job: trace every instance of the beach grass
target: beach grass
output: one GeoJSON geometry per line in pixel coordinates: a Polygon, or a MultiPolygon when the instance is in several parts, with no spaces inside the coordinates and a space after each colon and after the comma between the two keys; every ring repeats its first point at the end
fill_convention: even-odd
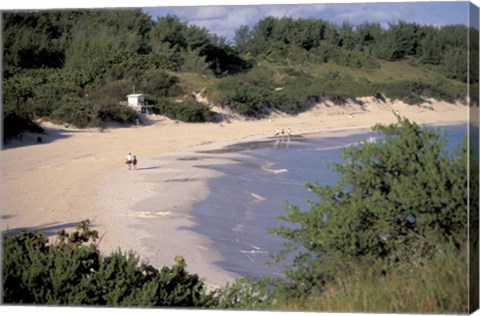
{"type": "MultiPolygon", "coordinates": [[[[379,68],[366,69],[364,68],[354,68],[338,65],[331,63],[320,64],[298,65],[294,66],[296,70],[314,77],[322,77],[329,73],[337,72],[342,76],[347,76],[353,78],[359,78],[363,77],[374,83],[381,83],[388,79],[403,80],[431,80],[439,77],[440,73],[434,66],[428,67],[419,67],[412,64],[407,60],[397,62],[393,62],[378,60],[379,68]]],[[[263,61],[261,66],[268,68],[276,74],[277,81],[281,81],[285,76],[281,76],[285,69],[292,68],[287,66],[281,66],[263,61]]],[[[458,81],[445,79],[451,84],[458,85],[458,81]]]]}
{"type": "Polygon", "coordinates": [[[464,314],[468,313],[468,292],[467,253],[465,249],[459,250],[445,247],[445,251],[441,253],[425,265],[416,267],[411,266],[407,269],[396,269],[380,276],[376,267],[365,265],[354,265],[346,264],[338,268],[342,270],[334,282],[327,287],[323,293],[304,302],[294,301],[281,303],[277,308],[281,310],[292,310],[332,312],[419,313],[445,313],[464,314]]]}

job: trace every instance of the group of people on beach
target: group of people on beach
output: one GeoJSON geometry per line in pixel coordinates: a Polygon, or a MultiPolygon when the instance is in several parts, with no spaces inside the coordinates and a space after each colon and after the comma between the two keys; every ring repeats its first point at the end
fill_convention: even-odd
{"type": "Polygon", "coordinates": [[[137,159],[136,155],[132,155],[130,152],[127,156],[126,161],[127,166],[128,164],[128,169],[131,170],[133,164],[133,168],[136,169],[137,165],[137,159]]]}
{"type": "Polygon", "coordinates": [[[286,131],[283,128],[281,131],[277,128],[276,127],[274,134],[275,140],[278,141],[284,141],[286,136],[287,138],[287,140],[290,141],[291,135],[291,131],[289,127],[286,131]]]}

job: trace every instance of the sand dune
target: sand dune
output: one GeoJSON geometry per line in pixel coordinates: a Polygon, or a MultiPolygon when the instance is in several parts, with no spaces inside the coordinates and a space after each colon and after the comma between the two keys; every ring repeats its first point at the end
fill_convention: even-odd
{"type": "Polygon", "coordinates": [[[2,151],[1,230],[13,234],[24,228],[44,230],[49,236],[54,236],[59,229],[73,227],[76,222],[89,218],[102,237],[100,249],[108,253],[118,248],[135,251],[155,264],[174,264],[174,256],[183,253],[188,253],[188,269],[210,280],[212,286],[219,286],[236,277],[227,273],[219,273],[213,262],[219,258],[211,248],[209,241],[191,232],[179,232],[176,227],[196,225],[185,209],[168,207],[178,204],[184,193],[172,189],[164,193],[163,204],[156,209],[142,209],[142,213],[134,214],[131,206],[155,195],[159,188],[145,179],[154,172],[165,179],[192,179],[192,181],[168,182],[169,186],[178,184],[191,191],[189,203],[203,199],[207,193],[197,190],[211,171],[205,168],[204,173],[192,175],[181,166],[169,165],[153,157],[163,154],[172,154],[199,146],[214,148],[231,142],[255,138],[273,137],[274,128],[290,128],[294,136],[299,133],[318,132],[326,134],[348,133],[358,129],[366,129],[377,123],[395,123],[395,112],[419,123],[451,124],[456,123],[466,123],[468,119],[468,107],[431,100],[420,107],[406,105],[400,102],[382,102],[369,98],[361,100],[361,104],[351,103],[340,106],[325,103],[319,104],[309,111],[292,117],[280,114],[261,120],[230,120],[230,122],[197,124],[178,123],[163,117],[150,117],[151,125],[138,127],[108,126],[102,130],[96,129],[82,130],[43,122],[47,134],[42,135],[42,143],[37,143],[37,135],[24,135],[23,142],[17,141],[6,146],[2,151]],[[124,162],[129,151],[137,156],[139,161],[138,170],[128,171],[124,162]],[[155,235],[158,239],[154,247],[150,242],[155,235]],[[107,183],[116,183],[114,191],[107,183]]]}

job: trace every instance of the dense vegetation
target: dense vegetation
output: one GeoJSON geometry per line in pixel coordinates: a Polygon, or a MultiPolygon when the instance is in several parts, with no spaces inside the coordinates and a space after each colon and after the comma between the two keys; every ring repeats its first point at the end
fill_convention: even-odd
{"type": "MultiPolygon", "coordinates": [[[[3,27],[4,41],[4,117],[6,121],[13,119],[32,120],[36,118],[47,118],[56,122],[66,122],[80,127],[97,126],[108,119],[126,123],[134,121],[136,114],[127,107],[119,105],[119,101],[134,90],[145,93],[148,100],[156,103],[159,113],[170,115],[175,119],[190,121],[212,120],[207,107],[193,102],[178,107],[196,107],[187,111],[174,108],[177,104],[172,102],[162,102],[168,98],[182,98],[192,91],[183,91],[176,72],[187,71],[216,75],[234,73],[248,68],[249,64],[242,59],[222,39],[210,34],[204,29],[180,23],[176,17],[168,16],[153,22],[150,17],[139,10],[90,10],[86,11],[67,11],[4,13],[3,27]]],[[[5,129],[6,138],[16,135],[16,130],[5,129]]]]}
{"type": "Polygon", "coordinates": [[[159,270],[138,259],[134,253],[115,252],[108,256],[101,255],[97,247],[98,232],[88,228],[89,220],[77,224],[77,230],[71,234],[61,230],[55,241],[51,242],[40,232],[31,232],[23,231],[16,237],[3,237],[3,303],[63,305],[96,305],[119,306],[191,306],[206,307],[213,306],[213,296],[206,293],[205,285],[198,276],[189,274],[185,269],[186,264],[182,257],[175,258],[177,262],[172,268],[164,267],[159,270]]]}
{"type": "Polygon", "coordinates": [[[25,303],[126,306],[189,306],[213,308],[254,309],[294,309],[324,311],[466,313],[478,304],[478,283],[468,284],[468,272],[478,277],[478,269],[467,270],[469,266],[478,268],[478,256],[467,257],[467,246],[478,250],[478,212],[468,212],[468,208],[478,210],[478,156],[471,155],[465,141],[453,153],[445,150],[445,139],[435,130],[421,127],[400,117],[397,123],[387,126],[379,125],[373,128],[383,135],[384,140],[372,143],[368,142],[344,149],[341,162],[331,166],[339,175],[336,185],[306,184],[306,188],[318,197],[318,201],[311,201],[309,210],[302,211],[294,205],[288,206],[286,215],[279,218],[287,224],[272,229],[272,233],[285,238],[285,249],[276,257],[279,261],[288,252],[293,251],[294,261],[285,269],[285,279],[239,280],[221,289],[208,292],[198,276],[187,273],[181,257],[176,258],[177,264],[170,268],[157,269],[138,260],[135,255],[116,252],[108,256],[100,255],[95,243],[97,233],[88,229],[88,222],[82,222],[72,234],[60,231],[57,241],[51,243],[40,233],[21,232],[17,237],[3,237],[3,299],[5,303],[25,303]],[[467,236],[468,216],[473,224],[467,236]],[[468,177],[468,164],[473,171],[468,177]],[[469,182],[471,195],[466,194],[469,182]]]}
{"type": "Polygon", "coordinates": [[[342,102],[346,99],[374,95],[399,99],[415,105],[428,97],[452,101],[466,99],[468,77],[474,92],[478,85],[478,66],[467,67],[468,37],[470,31],[470,61],[478,61],[478,30],[461,25],[451,25],[440,28],[399,21],[384,29],[379,24],[366,22],[355,26],[346,22],[339,26],[323,20],[265,17],[252,27],[242,26],[236,32],[233,44],[199,27],[180,22],[176,16],[165,16],[155,20],[140,10],[85,10],[77,11],[3,12],[3,94],[4,139],[20,134],[23,129],[31,129],[33,121],[40,118],[81,127],[100,126],[106,119],[127,123],[135,121],[136,113],[118,103],[133,91],[144,93],[149,101],[156,105],[156,112],[179,120],[201,122],[215,119],[208,106],[190,99],[192,91],[204,90],[211,101],[247,116],[256,117],[267,115],[272,108],[294,114],[309,108],[312,103],[326,97],[342,102]]]}

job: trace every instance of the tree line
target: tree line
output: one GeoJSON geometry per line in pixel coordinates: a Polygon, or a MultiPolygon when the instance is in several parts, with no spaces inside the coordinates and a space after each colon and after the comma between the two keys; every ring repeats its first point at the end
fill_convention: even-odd
{"type": "MultiPolygon", "coordinates": [[[[216,74],[234,72],[245,67],[244,63],[222,37],[210,34],[206,29],[184,23],[174,16],[162,17],[153,22],[150,16],[139,10],[107,10],[59,11],[4,13],[4,55],[5,71],[4,75],[7,79],[20,69],[63,68],[74,71],[75,83],[82,88],[101,79],[106,71],[115,72],[115,66],[123,71],[142,70],[153,68],[176,71],[180,71],[188,63],[187,59],[193,55],[198,58],[203,57],[209,68],[216,74]]],[[[117,74],[117,77],[127,76],[129,73],[117,74]]]]}
{"type": "MultiPolygon", "coordinates": [[[[175,16],[170,15],[153,19],[139,9],[130,10],[100,10],[25,12],[3,12],[3,38],[4,138],[14,137],[25,129],[38,130],[33,121],[38,118],[46,118],[55,122],[71,124],[79,127],[98,126],[108,119],[127,123],[135,121],[135,113],[117,102],[134,89],[144,92],[147,100],[155,104],[155,112],[185,121],[213,121],[214,116],[207,106],[190,99],[185,103],[172,102],[190,94],[182,84],[181,74],[194,73],[210,79],[206,91],[210,99],[241,114],[256,117],[267,114],[266,108],[275,107],[290,114],[307,109],[312,100],[326,94],[339,98],[360,96],[359,91],[367,91],[372,94],[381,93],[408,100],[412,103],[420,102],[422,94],[450,100],[464,98],[467,89],[463,86],[467,79],[468,34],[476,33],[477,40],[470,41],[471,51],[478,53],[478,31],[462,25],[452,25],[439,28],[403,22],[393,23],[385,30],[377,23],[366,22],[356,26],[346,22],[339,26],[323,20],[265,17],[252,27],[242,26],[235,32],[234,43],[229,43],[225,38],[210,33],[204,28],[182,22],[175,16]],[[379,68],[379,60],[396,61],[406,60],[419,67],[430,67],[439,73],[440,83],[391,81],[389,85],[372,86],[370,82],[361,81],[359,86],[349,87],[351,78],[330,74],[323,79],[335,78],[337,84],[318,85],[318,76],[311,76],[301,71],[299,66],[331,64],[366,70],[379,68]],[[262,67],[262,61],[279,67],[272,72],[285,72],[286,80],[279,82],[263,76],[271,70],[262,67]],[[287,88],[282,93],[272,94],[272,88],[280,83],[287,88]],[[298,84],[299,80],[307,81],[304,86],[298,84]],[[458,83],[452,88],[451,80],[458,83]],[[419,89],[408,90],[413,86],[419,89]]],[[[470,66],[470,83],[478,83],[478,69],[470,66]]]]}
{"type": "MultiPolygon", "coordinates": [[[[294,19],[290,17],[276,18],[267,16],[252,27],[243,26],[236,30],[234,40],[238,49],[242,52],[258,56],[268,57],[277,61],[291,59],[300,61],[325,62],[331,61],[338,64],[353,67],[378,67],[377,59],[389,61],[399,61],[413,57],[419,65],[439,65],[447,78],[455,79],[466,82],[468,74],[467,64],[468,44],[468,31],[479,33],[474,29],[470,29],[464,25],[450,25],[439,27],[403,22],[390,23],[388,28],[384,28],[378,23],[364,22],[358,25],[354,25],[348,22],[337,25],[321,19],[294,19]]],[[[478,55],[478,40],[472,43],[472,51],[478,55]]],[[[478,81],[478,75],[473,78],[478,81]]]]}

